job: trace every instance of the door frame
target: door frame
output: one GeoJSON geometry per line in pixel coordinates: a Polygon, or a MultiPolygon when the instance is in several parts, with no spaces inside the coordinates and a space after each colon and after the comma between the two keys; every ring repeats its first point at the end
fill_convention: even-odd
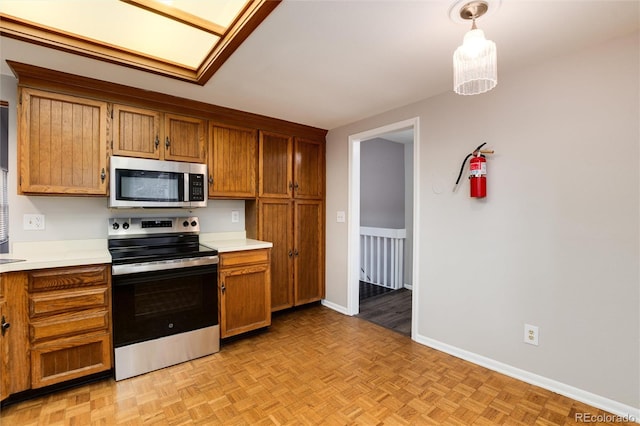
{"type": "Polygon", "coordinates": [[[418,166],[419,152],[419,116],[414,118],[393,123],[349,136],[349,191],[348,195],[349,211],[347,228],[348,232],[347,248],[348,252],[347,276],[347,311],[349,315],[357,315],[359,311],[359,283],[360,261],[360,158],[362,142],[391,132],[410,128],[413,129],[413,238],[412,295],[412,313],[411,338],[415,340],[419,315],[418,304],[420,287],[419,272],[419,227],[419,212],[420,208],[419,195],[420,170],[418,166]]]}

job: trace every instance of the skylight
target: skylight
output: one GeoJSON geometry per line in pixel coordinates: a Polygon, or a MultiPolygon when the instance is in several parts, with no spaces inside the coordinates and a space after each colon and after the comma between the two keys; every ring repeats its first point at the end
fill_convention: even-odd
{"type": "Polygon", "coordinates": [[[211,76],[250,33],[277,5],[280,1],[254,0],[90,0],[3,0],[0,4],[0,30],[3,35],[83,55],[203,84],[211,76]]]}

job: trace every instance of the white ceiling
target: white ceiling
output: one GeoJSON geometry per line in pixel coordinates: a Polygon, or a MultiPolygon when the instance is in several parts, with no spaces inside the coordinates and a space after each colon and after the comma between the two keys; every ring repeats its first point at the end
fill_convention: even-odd
{"type": "MultiPolygon", "coordinates": [[[[266,19],[210,80],[204,87],[53,50],[3,37],[0,42],[1,73],[12,75],[4,60],[12,60],[193,99],[327,129],[331,129],[382,112],[452,90],[452,55],[470,25],[450,20],[449,10],[455,1],[355,0],[285,0],[266,19]]],[[[499,79],[523,67],[637,31],[640,23],[640,1],[545,1],[503,0],[498,10],[478,21],[478,27],[497,44],[499,79]]]]}

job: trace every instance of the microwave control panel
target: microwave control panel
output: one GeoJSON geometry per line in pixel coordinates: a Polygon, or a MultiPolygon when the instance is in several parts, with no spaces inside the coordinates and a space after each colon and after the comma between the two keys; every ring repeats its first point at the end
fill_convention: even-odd
{"type": "Polygon", "coordinates": [[[189,174],[189,201],[205,201],[205,190],[204,186],[205,182],[203,174],[189,174]]]}

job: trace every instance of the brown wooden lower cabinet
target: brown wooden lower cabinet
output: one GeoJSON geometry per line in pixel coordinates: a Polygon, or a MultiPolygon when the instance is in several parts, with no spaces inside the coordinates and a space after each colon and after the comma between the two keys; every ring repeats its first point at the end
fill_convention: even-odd
{"type": "Polygon", "coordinates": [[[9,378],[9,350],[8,337],[7,333],[10,327],[10,323],[8,319],[8,313],[6,309],[6,303],[4,285],[4,276],[0,274],[0,316],[1,320],[0,337],[0,401],[4,400],[10,392],[9,387],[10,383],[9,378]],[[9,328],[5,328],[9,324],[9,328]]]}
{"type": "Polygon", "coordinates": [[[259,214],[258,239],[273,242],[271,261],[272,275],[271,305],[272,312],[321,300],[324,296],[324,217],[323,202],[319,200],[292,200],[273,198],[260,198],[259,203],[259,214]]]}
{"type": "Polygon", "coordinates": [[[37,388],[77,378],[107,370],[111,368],[111,356],[110,333],[101,332],[94,334],[89,334],[63,339],[55,339],[47,343],[33,346],[31,350],[31,388],[37,388]]]}
{"type": "Polygon", "coordinates": [[[224,253],[220,253],[219,282],[219,299],[220,333],[222,338],[229,337],[271,325],[270,258],[270,249],[259,249],[224,253]]]}
{"type": "Polygon", "coordinates": [[[0,365],[6,371],[0,371],[7,392],[2,394],[2,400],[15,393],[30,389],[31,385],[30,378],[30,372],[28,324],[29,319],[27,305],[27,272],[22,272],[3,273],[1,278],[5,294],[4,317],[9,326],[1,337],[2,345],[3,361],[0,365]]]}
{"type": "Polygon", "coordinates": [[[0,279],[0,288],[8,289],[3,306],[0,298],[2,313],[11,324],[2,337],[0,348],[3,358],[0,368],[2,375],[2,400],[13,393],[59,383],[112,369],[112,356],[110,302],[110,265],[88,265],[6,273],[0,279]]]}

